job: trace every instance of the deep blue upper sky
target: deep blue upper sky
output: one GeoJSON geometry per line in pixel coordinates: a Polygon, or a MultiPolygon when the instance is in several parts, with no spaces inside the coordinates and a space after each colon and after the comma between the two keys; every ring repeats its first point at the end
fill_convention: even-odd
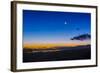
{"type": "Polygon", "coordinates": [[[23,10],[23,34],[24,42],[27,43],[44,43],[49,42],[47,43],[52,43],[59,42],[57,43],[64,42],[68,42],[70,41],[70,37],[71,38],[78,35],[87,33],[90,34],[91,30],[91,17],[90,13],[84,13],[68,12],[61,12],[45,11],[41,11],[27,10],[23,10]]]}

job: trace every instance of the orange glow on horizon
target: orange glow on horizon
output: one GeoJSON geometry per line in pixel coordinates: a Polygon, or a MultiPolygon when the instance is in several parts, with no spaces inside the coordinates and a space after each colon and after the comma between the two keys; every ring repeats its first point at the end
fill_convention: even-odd
{"type": "Polygon", "coordinates": [[[24,44],[23,46],[25,50],[25,48],[28,49],[50,49],[48,48],[56,49],[56,47],[72,47],[84,45],[87,45],[87,43],[78,43],[80,44],[76,43],[55,43],[49,44],[51,43],[47,44],[24,44]]]}

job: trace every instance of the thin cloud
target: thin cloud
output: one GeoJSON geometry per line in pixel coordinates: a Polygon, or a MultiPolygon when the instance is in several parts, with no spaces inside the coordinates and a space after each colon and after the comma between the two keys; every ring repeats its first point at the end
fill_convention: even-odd
{"type": "Polygon", "coordinates": [[[76,36],[70,39],[73,40],[78,40],[83,41],[89,39],[91,39],[91,35],[89,34],[81,34],[83,35],[76,36]]]}

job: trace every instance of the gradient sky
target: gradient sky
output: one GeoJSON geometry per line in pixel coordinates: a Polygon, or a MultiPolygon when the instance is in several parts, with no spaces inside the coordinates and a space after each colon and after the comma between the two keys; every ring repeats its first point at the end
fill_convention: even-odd
{"type": "Polygon", "coordinates": [[[77,36],[81,34],[89,34],[91,33],[90,29],[91,31],[91,17],[90,13],[84,13],[68,12],[61,12],[45,11],[41,11],[27,10],[23,10],[23,39],[24,43],[66,43],[73,42],[77,42],[79,41],[71,40],[70,40],[72,37],[77,36]]]}

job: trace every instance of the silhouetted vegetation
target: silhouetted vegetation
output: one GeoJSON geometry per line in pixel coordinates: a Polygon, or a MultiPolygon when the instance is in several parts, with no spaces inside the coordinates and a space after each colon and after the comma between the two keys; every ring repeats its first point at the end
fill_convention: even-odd
{"type": "Polygon", "coordinates": [[[69,60],[75,60],[86,59],[90,59],[91,57],[91,46],[90,45],[86,45],[84,46],[70,47],[54,47],[57,49],[48,48],[50,49],[34,49],[36,48],[32,49],[24,48],[23,51],[23,62],[33,62],[48,61],[54,61],[69,60]]]}

